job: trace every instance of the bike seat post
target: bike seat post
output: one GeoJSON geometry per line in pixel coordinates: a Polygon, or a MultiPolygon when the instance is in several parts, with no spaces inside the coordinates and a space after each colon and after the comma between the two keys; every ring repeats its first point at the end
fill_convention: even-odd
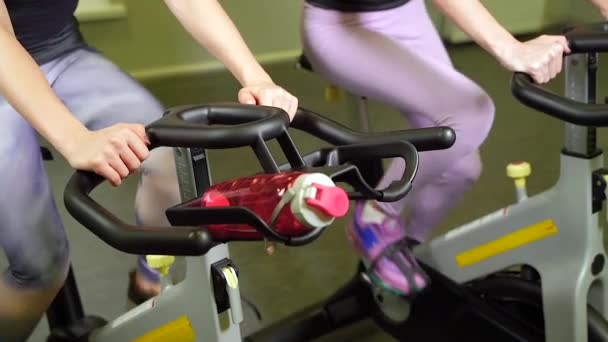
{"type": "Polygon", "coordinates": [[[526,183],[526,178],[530,176],[531,172],[531,168],[530,164],[526,162],[521,161],[510,163],[507,167],[507,176],[513,179],[515,185],[517,202],[522,202],[528,198],[526,183]]]}
{"type": "MultiPolygon", "coordinates": [[[[371,121],[369,116],[368,99],[366,96],[356,94],[346,91],[348,102],[349,120],[348,125],[355,129],[365,132],[371,132],[371,121]]],[[[326,87],[325,94],[325,98],[329,103],[340,99],[344,90],[334,84],[331,84],[326,87]]],[[[311,63],[303,53],[298,59],[296,65],[297,68],[315,73],[311,63]]]]}

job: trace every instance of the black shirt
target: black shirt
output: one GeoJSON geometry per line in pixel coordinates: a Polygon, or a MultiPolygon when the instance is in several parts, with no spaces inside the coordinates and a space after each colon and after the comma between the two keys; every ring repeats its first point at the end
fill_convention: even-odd
{"type": "Polygon", "coordinates": [[[38,64],[42,64],[60,56],[61,55],[84,45],[74,13],[78,4],[78,0],[4,0],[17,38],[27,51],[31,54],[38,64]]]}
{"type": "Polygon", "coordinates": [[[359,12],[370,11],[385,10],[398,7],[408,2],[410,0],[307,0],[307,2],[313,5],[324,8],[349,12],[359,12]]]}

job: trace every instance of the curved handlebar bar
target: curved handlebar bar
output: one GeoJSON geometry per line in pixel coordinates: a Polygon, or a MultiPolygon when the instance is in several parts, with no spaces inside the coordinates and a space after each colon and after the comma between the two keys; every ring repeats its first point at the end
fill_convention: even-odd
{"type": "Polygon", "coordinates": [[[566,29],[565,34],[568,40],[571,53],[594,53],[608,52],[608,23],[595,23],[586,25],[578,26],[566,29]]]}
{"type": "Polygon", "coordinates": [[[274,138],[287,131],[289,123],[289,115],[281,109],[273,107],[243,105],[239,104],[219,104],[217,105],[200,105],[174,108],[167,111],[164,116],[147,127],[147,133],[152,146],[191,147],[202,147],[212,149],[232,148],[251,145],[259,141],[274,138]]]}
{"type": "Polygon", "coordinates": [[[186,255],[192,256],[205,254],[214,244],[208,233],[197,227],[144,227],[129,225],[108,211],[92,199],[88,194],[105,179],[100,176],[90,172],[78,171],[69,180],[64,193],[64,202],[69,213],[77,220],[102,240],[116,249],[127,253],[138,254],[153,254],[186,255]]]}
{"type": "Polygon", "coordinates": [[[550,115],[561,120],[571,123],[584,126],[589,126],[604,127],[608,126],[608,105],[602,104],[591,104],[575,101],[555,94],[542,88],[541,86],[537,85],[529,75],[521,73],[515,73],[512,80],[511,89],[514,96],[522,103],[530,107],[550,115]]]}
{"type": "Polygon", "coordinates": [[[454,143],[456,139],[455,133],[451,128],[445,127],[436,127],[394,131],[374,133],[362,133],[351,129],[312,111],[303,108],[299,108],[295,117],[292,122],[290,127],[303,131],[329,143],[338,146],[343,145],[358,144],[370,142],[382,142],[405,141],[409,142],[419,151],[425,151],[445,149],[451,147],[454,143]]]}
{"type": "MultiPolygon", "coordinates": [[[[537,85],[529,75],[522,73],[514,73],[511,84],[511,89],[514,96],[525,105],[570,123],[585,126],[608,127],[608,105],[604,104],[586,103],[575,101],[548,91],[537,85]]],[[[600,23],[569,28],[565,32],[572,53],[593,53],[608,52],[608,23],[600,23]]]]}

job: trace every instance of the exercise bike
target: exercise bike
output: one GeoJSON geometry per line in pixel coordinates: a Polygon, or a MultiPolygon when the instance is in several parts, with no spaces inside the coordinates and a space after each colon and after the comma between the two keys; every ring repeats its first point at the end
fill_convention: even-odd
{"type": "Polygon", "coordinates": [[[248,224],[262,234],[265,239],[290,246],[303,246],[317,239],[326,227],[314,229],[302,236],[290,237],[280,235],[255,213],[244,207],[194,207],[187,204],[193,199],[200,197],[211,184],[211,170],[205,150],[251,146],[265,174],[277,173],[292,170],[325,174],[337,184],[346,184],[349,199],[373,199],[392,202],[407,195],[417,172],[418,151],[448,148],[456,141],[453,129],[442,127],[374,134],[356,132],[310,111],[301,108],[291,125],[286,113],[280,109],[267,107],[224,104],[189,106],[170,109],[161,119],[147,126],[147,132],[152,148],[166,146],[175,148],[175,158],[181,195],[184,203],[168,209],[166,214],[173,227],[149,227],[128,225],[105,209],[88,194],[104,180],[94,173],[76,172],[68,182],[64,195],[66,208],[73,217],[94,234],[114,248],[127,253],[152,256],[151,266],[160,270],[164,282],[174,256],[186,256],[186,275],[183,281],[163,288],[162,293],[109,322],[98,316],[84,315],[73,274],[70,270],[68,280],[47,313],[51,330],[48,342],[87,341],[175,341],[233,342],[242,341],[239,325],[243,318],[238,282],[238,269],[229,256],[227,244],[230,240],[218,238],[205,229],[205,225],[220,224],[248,224]],[[382,158],[404,158],[407,167],[401,179],[382,189],[375,189],[370,164],[381,168],[382,158]],[[288,125],[334,145],[302,156],[288,132],[288,125]],[[266,143],[275,138],[287,159],[287,165],[278,165],[266,143]]]}
{"type": "Polygon", "coordinates": [[[455,229],[426,243],[413,246],[416,256],[432,279],[432,286],[411,302],[372,285],[362,265],[352,280],[323,303],[314,305],[252,335],[247,342],[292,341],[307,341],[327,334],[346,325],[371,317],[388,333],[401,341],[534,341],[565,342],[608,341],[608,277],[603,228],[604,218],[601,214],[606,198],[607,172],[604,168],[603,152],[596,145],[596,127],[608,127],[608,105],[596,104],[598,53],[608,52],[608,26],[603,23],[567,29],[566,33],[572,53],[565,57],[565,97],[553,94],[534,84],[528,75],[514,73],[511,85],[513,95],[525,105],[565,122],[565,138],[560,161],[560,179],[551,189],[531,197],[525,192],[525,178],[529,173],[529,164],[514,164],[509,171],[516,181],[517,202],[455,229]]]}
{"type": "MultiPolygon", "coordinates": [[[[400,340],[434,340],[455,339],[507,341],[608,341],[608,328],[606,322],[606,299],[604,287],[606,254],[603,244],[603,232],[599,222],[606,197],[606,172],[603,168],[603,155],[596,145],[596,127],[608,126],[608,111],[605,106],[596,104],[598,53],[608,51],[607,27],[603,24],[568,29],[567,34],[573,53],[566,57],[566,96],[562,97],[548,92],[533,84],[528,76],[515,73],[512,83],[513,94],[524,104],[566,122],[564,147],[561,152],[560,179],[553,188],[530,198],[520,189],[517,203],[454,230],[414,249],[417,256],[434,281],[431,288],[411,303],[373,286],[366,275],[364,267],[360,267],[353,280],[325,302],[311,307],[245,338],[245,341],[308,341],[371,316],[385,330],[400,340]]],[[[338,130],[311,123],[305,115],[296,117],[295,126],[321,129],[313,134],[331,142],[351,142],[365,135],[355,134],[348,138],[338,130]]],[[[187,162],[194,168],[192,161],[205,160],[188,155],[187,162]]],[[[302,158],[311,162],[323,153],[302,158]]],[[[202,184],[190,175],[186,176],[195,184],[202,184]]],[[[205,166],[198,169],[204,174],[205,166]]]]}

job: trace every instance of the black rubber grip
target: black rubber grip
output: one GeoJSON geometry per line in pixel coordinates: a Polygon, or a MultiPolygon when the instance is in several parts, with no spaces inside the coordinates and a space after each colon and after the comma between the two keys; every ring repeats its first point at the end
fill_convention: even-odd
{"type": "Polygon", "coordinates": [[[574,124],[585,126],[603,127],[608,126],[608,105],[602,104],[591,104],[579,102],[557,95],[544,89],[539,85],[535,83],[529,75],[522,73],[515,73],[512,78],[511,89],[514,96],[522,103],[532,108],[564,121],[574,124]]]}
{"type": "Polygon", "coordinates": [[[307,109],[300,108],[290,126],[303,131],[336,146],[362,143],[374,141],[376,142],[383,141],[389,142],[396,141],[406,141],[412,144],[419,151],[425,151],[446,149],[452,146],[456,139],[456,134],[450,127],[436,127],[372,133],[358,132],[307,109]]]}
{"type": "Polygon", "coordinates": [[[89,196],[90,192],[105,180],[101,176],[90,172],[78,171],[70,179],[65,189],[64,200],[68,212],[77,220],[102,240],[117,250],[132,254],[158,254],[195,256],[204,254],[214,245],[207,232],[198,227],[159,227],[137,226],[130,225],[122,221],[100,205],[89,196]]]}
{"type": "Polygon", "coordinates": [[[608,52],[608,23],[596,23],[572,27],[565,30],[565,36],[566,36],[572,53],[597,53],[608,52]]]}

